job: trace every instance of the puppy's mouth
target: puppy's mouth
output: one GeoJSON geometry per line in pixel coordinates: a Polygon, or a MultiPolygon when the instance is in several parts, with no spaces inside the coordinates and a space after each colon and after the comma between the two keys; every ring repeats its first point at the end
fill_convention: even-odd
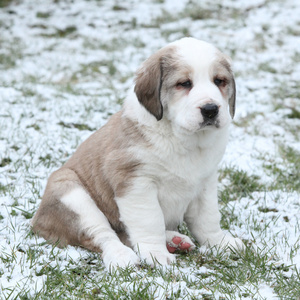
{"type": "Polygon", "coordinates": [[[220,123],[218,119],[219,118],[216,118],[212,119],[207,119],[205,120],[201,123],[199,123],[200,129],[209,128],[218,128],[220,127],[220,123]]]}

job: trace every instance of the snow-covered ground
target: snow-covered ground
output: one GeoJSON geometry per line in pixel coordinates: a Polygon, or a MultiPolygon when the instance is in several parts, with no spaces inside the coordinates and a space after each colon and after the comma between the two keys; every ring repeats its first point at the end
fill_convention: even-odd
{"type": "MultiPolygon", "coordinates": [[[[228,147],[221,167],[244,171],[250,176],[255,176],[264,188],[229,204],[229,208],[240,220],[230,225],[230,231],[246,240],[252,240],[259,249],[272,248],[279,264],[300,266],[300,209],[299,172],[286,152],[291,151],[294,161],[300,156],[300,82],[300,2],[296,0],[252,1],[237,0],[212,1],[165,0],[91,1],[77,0],[73,1],[26,0],[12,1],[10,5],[0,9],[0,253],[14,256],[12,264],[0,260],[0,288],[31,286],[38,290],[43,284],[43,276],[36,277],[25,251],[43,241],[29,234],[29,220],[38,207],[48,175],[60,166],[91,133],[105,123],[108,117],[119,109],[128,88],[132,85],[134,72],[142,61],[159,48],[172,41],[187,35],[211,42],[232,57],[237,87],[237,108],[228,147]],[[280,181],[287,177],[293,187],[289,187],[280,181]]],[[[61,251],[62,263],[70,259],[76,261],[84,254],[84,250],[69,248],[61,251]]],[[[261,285],[261,296],[270,299],[277,296],[271,285],[261,285]]],[[[50,250],[40,257],[41,262],[46,260],[50,250]]],[[[228,183],[225,178],[221,183],[221,187],[228,183]]],[[[164,296],[158,290],[159,299],[164,296]]]]}

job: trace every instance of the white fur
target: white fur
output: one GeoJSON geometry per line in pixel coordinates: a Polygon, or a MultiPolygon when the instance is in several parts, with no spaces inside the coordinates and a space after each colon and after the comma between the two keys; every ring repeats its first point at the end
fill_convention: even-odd
{"type": "Polygon", "coordinates": [[[128,265],[132,265],[139,264],[139,258],[132,250],[121,242],[116,234],[112,229],[104,214],[99,210],[95,203],[83,188],[79,187],[72,190],[61,198],[61,202],[80,217],[79,226],[84,230],[86,235],[93,239],[95,245],[103,250],[102,257],[105,265],[108,269],[112,270],[119,266],[120,267],[125,267],[128,265]]]}

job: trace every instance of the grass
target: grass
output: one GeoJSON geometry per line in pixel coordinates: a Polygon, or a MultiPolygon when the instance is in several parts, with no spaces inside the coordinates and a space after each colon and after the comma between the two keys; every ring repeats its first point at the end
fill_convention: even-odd
{"type": "Polygon", "coordinates": [[[249,175],[244,171],[238,170],[228,167],[220,171],[219,180],[227,180],[226,187],[221,191],[220,196],[220,200],[224,203],[228,203],[228,201],[235,201],[240,199],[244,197],[251,197],[252,193],[256,191],[260,191],[265,189],[265,186],[259,182],[259,177],[255,175],[249,175]]]}
{"type": "Polygon", "coordinates": [[[13,1],[11,0],[0,0],[0,8],[6,7],[10,5],[13,1]]]}
{"type": "Polygon", "coordinates": [[[60,126],[68,128],[75,128],[79,130],[83,130],[94,131],[97,129],[93,128],[92,128],[85,124],[75,123],[66,123],[62,121],[58,123],[60,126]]]}
{"type": "MultiPolygon", "coordinates": [[[[0,270],[0,276],[6,279],[13,279],[16,275],[14,271],[14,265],[21,265],[21,271],[27,274],[26,279],[3,291],[6,295],[4,299],[130,299],[154,299],[158,297],[162,299],[242,299],[247,298],[263,299],[260,293],[262,286],[267,285],[271,286],[280,298],[296,299],[300,297],[299,280],[299,272],[295,266],[282,263],[276,254],[275,249],[266,244],[263,248],[255,249],[248,245],[246,251],[229,253],[215,249],[200,251],[196,250],[189,254],[178,254],[176,264],[167,269],[153,268],[143,265],[139,268],[127,268],[118,270],[116,274],[110,274],[105,271],[99,254],[82,250],[78,252],[79,258],[75,259],[64,250],[48,245],[44,241],[36,240],[34,236],[27,228],[25,232],[14,226],[13,219],[17,214],[21,214],[25,219],[32,217],[31,213],[18,208],[19,204],[15,203],[8,209],[10,216],[10,230],[16,234],[21,230],[24,239],[33,239],[34,241],[27,245],[21,241],[11,246],[10,251],[0,251],[0,262],[6,266],[6,270],[0,270]],[[38,282],[34,290],[27,283],[38,282]]],[[[231,189],[239,198],[251,196],[253,192],[261,190],[262,185],[258,183],[258,178],[230,168],[227,168],[221,172],[221,180],[229,178],[231,189]]],[[[276,210],[258,206],[258,211],[263,214],[279,212],[276,210]]],[[[228,211],[228,207],[224,206],[222,211],[223,215],[227,213],[233,223],[234,212],[228,211]]],[[[256,230],[260,236],[269,226],[260,226],[256,230]]],[[[228,219],[224,218],[222,222],[222,227],[229,230],[228,219]]],[[[299,250],[299,243],[295,243],[294,254],[299,250]]],[[[183,225],[181,232],[188,234],[187,228],[183,225]]],[[[256,221],[249,222],[243,219],[243,223],[254,224],[256,221]]]]}
{"type": "Polygon", "coordinates": [[[152,269],[143,265],[138,272],[133,268],[120,269],[116,274],[109,274],[104,272],[99,255],[92,253],[88,253],[77,262],[67,257],[67,263],[62,267],[63,256],[60,250],[52,248],[47,259],[41,263],[39,256],[43,255],[41,250],[30,248],[26,249],[18,248],[13,250],[19,254],[2,253],[0,258],[8,264],[18,263],[18,256],[27,256],[29,267],[37,278],[43,278],[44,285],[33,293],[24,286],[16,286],[21,289],[18,295],[19,299],[65,299],[104,299],[125,299],[134,297],[138,299],[154,299],[158,294],[167,299],[197,299],[201,296],[205,299],[214,299],[220,293],[226,295],[235,294],[237,299],[242,299],[250,296],[259,298],[260,291],[259,287],[263,282],[272,285],[280,297],[290,296],[295,299],[300,296],[300,292],[298,284],[300,278],[297,270],[291,277],[289,273],[293,267],[277,264],[276,260],[272,259],[272,250],[262,249],[255,253],[249,248],[243,253],[234,253],[230,255],[219,251],[211,251],[200,254],[196,252],[191,254],[188,258],[184,255],[179,256],[177,264],[167,269],[157,268],[152,269]],[[192,265],[192,270],[187,274],[181,266],[187,264],[192,265]],[[198,296],[191,296],[194,291],[199,291],[198,296]]]}
{"type": "MultiPolygon", "coordinates": [[[[5,70],[10,69],[16,67],[16,63],[18,59],[22,57],[22,45],[19,38],[13,38],[12,42],[7,44],[5,40],[0,39],[0,46],[1,48],[7,50],[5,51],[1,51],[0,56],[0,70],[5,70]]],[[[8,29],[4,27],[6,26],[1,26],[1,22],[0,21],[0,26],[1,30],[6,30],[8,29]]],[[[1,2],[0,4],[0,10],[1,8],[1,2]]]]}
{"type": "Polygon", "coordinates": [[[276,190],[280,189],[292,192],[293,191],[300,191],[300,183],[298,179],[300,178],[300,152],[291,147],[287,146],[282,146],[282,144],[279,148],[279,152],[284,163],[284,167],[278,165],[273,161],[265,163],[265,168],[274,178],[273,182],[269,188],[276,190]]]}
{"type": "MultiPolygon", "coordinates": [[[[294,79],[280,76],[290,76],[296,69],[299,53],[297,49],[285,53],[286,60],[291,62],[287,68],[275,66],[268,56],[259,57],[269,51],[280,52],[286,38],[278,33],[275,41],[269,44],[274,24],[266,19],[256,24],[252,42],[235,41],[234,34],[241,23],[243,28],[249,23],[247,17],[260,8],[242,9],[226,7],[219,1],[213,6],[191,1],[179,11],[171,11],[162,6],[166,1],[154,0],[155,7],[161,7],[158,13],[153,13],[152,21],[140,20],[139,15],[128,15],[134,12],[134,7],[120,2],[110,3],[109,8],[114,17],[98,21],[104,2],[88,2],[98,14],[86,11],[86,24],[82,22],[71,3],[53,2],[54,6],[48,10],[33,6],[26,37],[14,36],[14,31],[0,37],[0,99],[2,111],[0,115],[0,151],[0,178],[0,299],[195,299],[266,299],[271,295],[280,299],[300,299],[299,275],[300,228],[298,196],[300,192],[300,153],[297,147],[299,140],[299,83],[294,79]],[[262,165],[258,171],[239,168],[239,160],[220,169],[220,204],[222,228],[243,239],[246,245],[245,252],[227,252],[216,249],[204,249],[197,244],[196,250],[188,254],[177,253],[177,263],[167,268],[151,268],[143,263],[140,267],[120,269],[112,275],[105,271],[100,254],[74,248],[60,249],[35,236],[30,230],[29,223],[38,206],[49,174],[64,163],[82,141],[101,125],[121,105],[137,64],[164,41],[191,35],[219,42],[220,49],[229,43],[227,53],[232,53],[237,61],[245,64],[242,68],[237,65],[237,82],[239,87],[249,80],[256,80],[257,85],[247,89],[247,94],[239,95],[238,103],[252,107],[247,97],[253,93],[268,90],[263,103],[268,102],[268,109],[250,111],[235,120],[233,128],[242,131],[241,141],[265,136],[264,129],[255,123],[259,117],[266,120],[266,127],[280,126],[284,134],[269,134],[278,151],[267,156],[253,151],[251,158],[262,165]],[[58,29],[53,21],[58,13],[55,8],[58,4],[64,6],[59,12],[68,22],[58,29]],[[261,87],[260,80],[270,75],[272,85],[261,87]],[[250,56],[256,55],[257,63],[247,67],[250,56]],[[102,30],[109,32],[109,40],[103,39],[102,30]],[[72,63],[68,62],[67,57],[72,57],[72,63]],[[57,79],[53,79],[58,74],[63,74],[57,79]],[[92,56],[93,60],[82,59],[92,56]]],[[[17,18],[10,17],[18,7],[18,1],[3,0],[0,4],[8,13],[0,22],[0,29],[7,32],[17,18]]],[[[279,31],[291,38],[299,37],[299,25],[282,24],[279,31]]],[[[183,224],[179,231],[189,235],[187,227],[183,224]]],[[[266,1],[267,9],[277,1],[266,1]]]]}

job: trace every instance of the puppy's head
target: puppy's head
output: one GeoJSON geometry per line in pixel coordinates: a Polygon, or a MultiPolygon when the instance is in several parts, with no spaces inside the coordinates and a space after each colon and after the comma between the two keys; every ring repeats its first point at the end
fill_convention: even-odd
{"type": "Polygon", "coordinates": [[[163,116],[178,126],[187,130],[193,132],[203,129],[223,127],[230,122],[230,115],[233,119],[235,110],[235,83],[230,64],[230,59],[213,46],[211,44],[191,38],[184,38],[161,49],[146,60],[138,71],[136,77],[135,92],[140,103],[159,121],[163,116]]]}

